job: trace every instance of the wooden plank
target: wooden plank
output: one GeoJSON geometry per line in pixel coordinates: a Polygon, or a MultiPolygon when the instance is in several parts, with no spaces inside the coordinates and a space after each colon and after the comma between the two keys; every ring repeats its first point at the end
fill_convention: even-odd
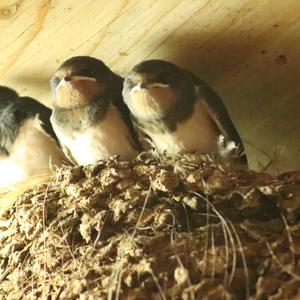
{"type": "Polygon", "coordinates": [[[193,71],[214,87],[224,100],[245,142],[252,166],[257,167],[259,162],[266,163],[268,158],[277,147],[286,146],[286,160],[280,169],[300,168],[300,121],[299,117],[300,105],[299,67],[300,63],[300,0],[279,1],[263,0],[223,0],[152,1],[94,0],[87,1],[71,0],[57,1],[45,0],[0,0],[0,74],[1,84],[12,86],[22,94],[30,95],[49,105],[51,104],[51,95],[48,84],[49,79],[59,64],[68,57],[76,55],[92,55],[102,59],[113,69],[123,75],[136,63],[147,58],[159,58],[171,60],[193,71]]]}

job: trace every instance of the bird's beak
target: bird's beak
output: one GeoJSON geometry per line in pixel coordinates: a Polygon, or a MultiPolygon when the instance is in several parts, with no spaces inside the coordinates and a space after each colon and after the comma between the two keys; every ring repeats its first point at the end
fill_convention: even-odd
{"type": "Polygon", "coordinates": [[[149,83],[148,88],[170,88],[170,85],[169,84],[159,83],[153,83],[151,84],[150,85],[149,83]]]}
{"type": "Polygon", "coordinates": [[[135,93],[133,92],[140,91],[142,88],[142,84],[140,83],[136,85],[130,90],[130,94],[135,93]]]}
{"type": "Polygon", "coordinates": [[[161,88],[170,88],[170,86],[169,84],[157,83],[145,84],[147,83],[139,83],[133,87],[130,91],[130,94],[135,93],[133,92],[139,91],[144,89],[161,88]]]}
{"type": "Polygon", "coordinates": [[[57,86],[56,89],[57,90],[62,87],[68,85],[72,85],[78,83],[80,81],[87,81],[96,82],[96,79],[91,77],[83,76],[65,76],[60,82],[57,86]]]}

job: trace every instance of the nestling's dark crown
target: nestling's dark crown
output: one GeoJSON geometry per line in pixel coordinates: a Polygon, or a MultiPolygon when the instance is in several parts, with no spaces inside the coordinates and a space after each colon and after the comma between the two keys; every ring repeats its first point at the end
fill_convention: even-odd
{"type": "Polygon", "coordinates": [[[177,83],[182,77],[182,70],[176,65],[170,62],[162,60],[147,60],[140,63],[133,68],[130,72],[128,76],[129,78],[134,80],[134,77],[140,76],[149,83],[160,83],[173,85],[177,83]]]}
{"type": "Polygon", "coordinates": [[[100,60],[93,57],[85,56],[77,56],[69,59],[64,62],[58,69],[50,81],[51,88],[55,88],[63,78],[75,76],[82,76],[94,78],[100,82],[106,81],[110,77],[111,73],[110,69],[100,60]]]}
{"type": "Polygon", "coordinates": [[[5,86],[0,86],[0,101],[3,100],[8,100],[17,99],[18,97],[18,95],[16,91],[12,89],[5,86]]]}

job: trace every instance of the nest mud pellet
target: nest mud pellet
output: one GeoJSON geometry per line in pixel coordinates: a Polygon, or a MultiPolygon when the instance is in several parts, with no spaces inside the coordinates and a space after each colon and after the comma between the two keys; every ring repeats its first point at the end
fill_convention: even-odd
{"type": "Polygon", "coordinates": [[[300,171],[273,176],[235,168],[208,156],[187,155],[175,161],[167,158],[155,158],[149,153],[143,153],[132,163],[116,158],[85,167],[66,167],[58,171],[51,182],[40,185],[19,197],[14,205],[2,217],[0,224],[0,275],[0,299],[247,299],[268,299],[272,300],[299,299],[300,295],[300,171]]]}

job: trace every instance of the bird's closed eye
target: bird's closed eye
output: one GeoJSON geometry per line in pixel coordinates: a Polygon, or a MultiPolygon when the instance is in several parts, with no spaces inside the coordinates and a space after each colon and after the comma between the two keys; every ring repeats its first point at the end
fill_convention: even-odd
{"type": "Polygon", "coordinates": [[[161,83],[169,84],[170,82],[170,77],[171,77],[169,73],[165,72],[161,72],[158,76],[158,81],[161,83]]]}
{"type": "Polygon", "coordinates": [[[129,87],[133,87],[134,85],[133,81],[131,79],[127,78],[126,81],[127,86],[129,87]]]}
{"type": "Polygon", "coordinates": [[[92,70],[86,69],[82,69],[79,73],[80,76],[84,76],[94,78],[96,78],[96,72],[92,70]]]}
{"type": "Polygon", "coordinates": [[[58,86],[61,80],[58,76],[54,76],[56,77],[52,78],[51,82],[51,86],[56,87],[58,86]]]}

